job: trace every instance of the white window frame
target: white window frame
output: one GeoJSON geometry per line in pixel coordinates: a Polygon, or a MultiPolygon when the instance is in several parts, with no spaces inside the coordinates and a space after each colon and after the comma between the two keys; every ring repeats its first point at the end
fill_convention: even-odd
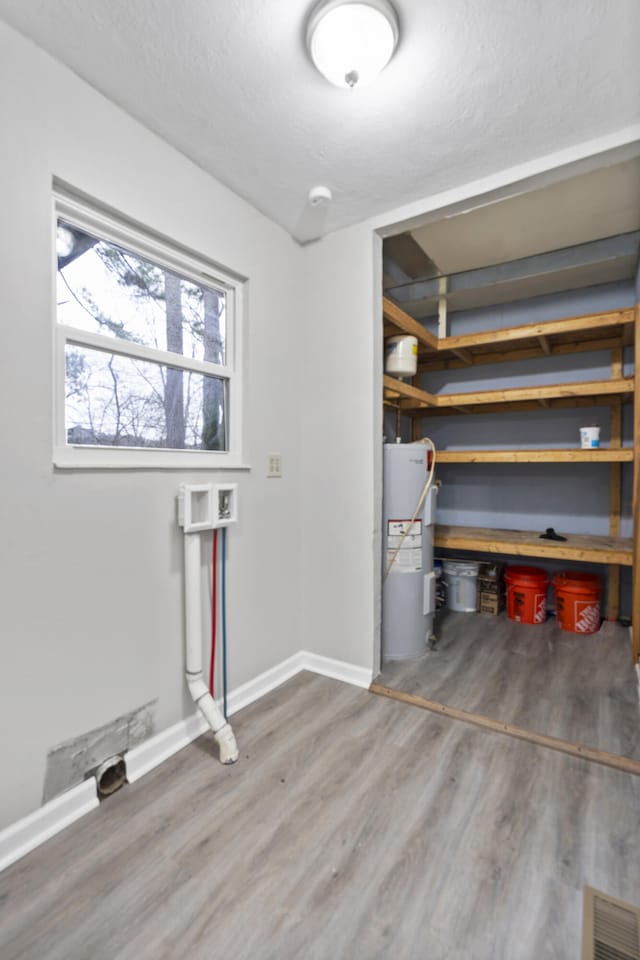
{"type": "Polygon", "coordinates": [[[55,187],[53,193],[52,280],[52,306],[54,329],[53,411],[54,415],[53,459],[55,467],[74,469],[94,468],[149,469],[246,469],[242,456],[242,334],[245,299],[245,279],[222,270],[205,258],[121,217],[97,204],[55,187]],[[84,331],[58,322],[56,288],[57,278],[56,233],[58,217],[97,237],[124,247],[156,264],[200,285],[208,285],[225,291],[225,363],[220,365],[187,357],[98,333],[84,331]],[[101,350],[118,355],[159,363],[176,368],[223,378],[226,382],[226,451],[187,450],[68,444],[65,419],[65,387],[66,375],[65,348],[67,343],[101,350]]]}

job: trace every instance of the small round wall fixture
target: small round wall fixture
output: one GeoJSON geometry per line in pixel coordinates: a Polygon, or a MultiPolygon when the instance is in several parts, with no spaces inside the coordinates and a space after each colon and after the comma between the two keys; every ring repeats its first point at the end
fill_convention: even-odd
{"type": "Polygon", "coordinates": [[[332,198],[332,193],[330,189],[323,185],[318,185],[311,188],[308,195],[308,200],[312,207],[320,207],[327,206],[330,202],[332,198]]]}
{"type": "Polygon", "coordinates": [[[337,86],[354,88],[369,83],[382,71],[393,55],[399,39],[399,27],[396,11],[389,0],[322,0],[313,9],[309,18],[306,35],[307,45],[312,61],[325,78],[337,86]]]}

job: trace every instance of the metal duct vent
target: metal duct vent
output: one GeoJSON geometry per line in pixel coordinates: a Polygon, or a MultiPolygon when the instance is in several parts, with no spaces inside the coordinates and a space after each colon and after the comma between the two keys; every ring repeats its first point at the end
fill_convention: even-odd
{"type": "Polygon", "coordinates": [[[584,887],[583,944],[582,960],[640,960],[640,908],[616,899],[590,887],[584,887]]]}

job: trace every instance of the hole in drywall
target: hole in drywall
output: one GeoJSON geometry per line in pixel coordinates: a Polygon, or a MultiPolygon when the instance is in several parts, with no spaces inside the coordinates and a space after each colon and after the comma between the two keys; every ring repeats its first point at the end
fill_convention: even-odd
{"type": "Polygon", "coordinates": [[[96,781],[98,794],[101,799],[110,795],[120,788],[124,784],[126,777],[126,767],[124,759],[119,756],[111,758],[103,763],[96,772],[96,781]]]}
{"type": "Polygon", "coordinates": [[[151,701],[98,727],[75,736],[49,750],[47,760],[43,793],[43,802],[47,802],[91,777],[95,779],[97,770],[105,759],[125,757],[127,751],[141,744],[153,734],[156,701],[151,701]]]}

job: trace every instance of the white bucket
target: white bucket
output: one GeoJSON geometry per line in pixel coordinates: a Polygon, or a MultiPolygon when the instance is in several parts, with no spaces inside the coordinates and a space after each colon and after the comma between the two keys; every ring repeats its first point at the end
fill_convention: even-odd
{"type": "Polygon", "coordinates": [[[387,374],[400,377],[407,376],[413,376],[417,373],[418,341],[416,337],[411,335],[398,335],[387,339],[385,343],[385,370],[387,374]]]}
{"type": "Polygon", "coordinates": [[[580,427],[580,431],[581,447],[584,449],[599,448],[600,444],[600,427],[595,425],[590,426],[580,427]]]}
{"type": "Polygon", "coordinates": [[[443,566],[447,589],[447,605],[451,611],[466,612],[477,612],[477,582],[480,564],[472,561],[453,561],[445,560],[443,566]]]}

